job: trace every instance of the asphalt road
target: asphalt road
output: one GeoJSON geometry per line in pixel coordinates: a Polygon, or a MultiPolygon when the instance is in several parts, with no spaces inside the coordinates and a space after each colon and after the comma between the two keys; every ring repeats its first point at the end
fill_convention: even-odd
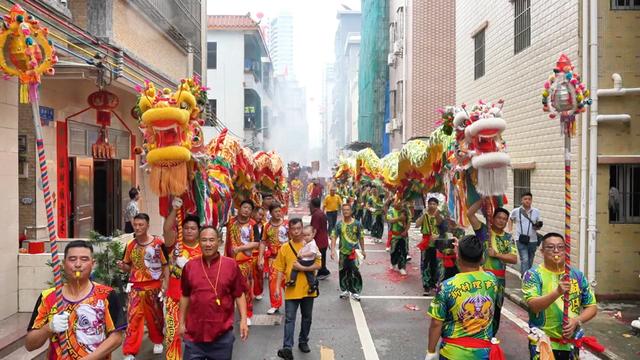
{"type": "MultiPolygon", "coordinates": [[[[382,244],[374,244],[367,236],[366,243],[367,258],[361,266],[364,285],[361,302],[339,298],[337,262],[329,261],[330,277],[320,283],[321,295],[315,300],[309,345],[312,351],[307,354],[300,353],[295,343],[294,352],[295,359],[320,360],[340,359],[349,360],[374,360],[381,359],[396,360],[425,359],[429,318],[426,314],[431,298],[423,297],[419,271],[419,253],[413,240],[410,252],[414,259],[407,264],[408,276],[401,276],[389,269],[389,256],[382,244]]],[[[276,351],[282,346],[284,305],[278,315],[265,315],[269,307],[268,292],[265,298],[254,303],[254,325],[250,327],[249,340],[242,342],[237,334],[233,358],[241,360],[277,360],[276,351]]],[[[527,337],[523,328],[526,324],[527,316],[526,312],[505,298],[500,331],[498,335],[507,359],[528,359],[527,337]]],[[[151,344],[146,340],[137,359],[163,359],[160,355],[151,355],[151,344]]],[[[299,330],[299,317],[296,326],[295,341],[299,330]]],[[[115,354],[114,359],[121,359],[121,354],[115,354]]],[[[308,223],[310,217],[304,216],[303,220],[308,223]]],[[[303,213],[293,212],[290,217],[303,213]]]]}

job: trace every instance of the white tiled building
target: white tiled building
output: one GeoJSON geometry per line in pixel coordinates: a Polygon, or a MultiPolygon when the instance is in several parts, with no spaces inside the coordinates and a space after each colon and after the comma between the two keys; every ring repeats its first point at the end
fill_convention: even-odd
{"type": "Polygon", "coordinates": [[[481,99],[492,101],[505,99],[503,113],[508,126],[503,135],[513,163],[509,172],[508,209],[518,205],[521,192],[529,188],[533,194],[534,206],[540,209],[545,224],[542,232],[564,232],[564,140],[561,134],[559,120],[552,120],[542,111],[541,90],[561,54],[566,54],[572,61],[577,73],[584,74],[583,55],[589,60],[590,43],[597,52],[597,62],[588,65],[597,73],[598,82],[582,77],[587,86],[598,86],[590,112],[594,115],[588,133],[598,136],[582,146],[581,129],[584,121],[589,121],[588,113],[577,117],[577,135],[571,139],[572,250],[572,265],[583,266],[591,282],[597,279],[596,293],[603,298],[633,298],[639,295],[638,277],[640,271],[638,235],[640,231],[640,183],[637,178],[640,174],[640,126],[637,121],[640,111],[640,86],[638,60],[640,31],[637,27],[639,4],[627,2],[625,6],[614,0],[594,0],[588,3],[576,0],[557,1],[545,0],[489,0],[483,1],[461,0],[456,2],[456,104],[471,104],[481,99]],[[591,228],[590,236],[579,257],[579,235],[586,236],[591,228]],[[597,180],[596,186],[585,187],[585,196],[581,196],[581,178],[585,183],[597,180]],[[593,168],[580,159],[583,148],[585,158],[593,159],[593,168]],[[590,223],[580,231],[580,215],[590,223]],[[581,205],[593,207],[581,214],[581,205]],[[595,7],[585,12],[583,6],[591,4],[595,7]],[[583,26],[597,34],[596,40],[583,26]],[[583,164],[586,172],[584,178],[580,175],[583,164]],[[606,89],[612,86],[612,76],[616,81],[613,89],[606,89]]]}

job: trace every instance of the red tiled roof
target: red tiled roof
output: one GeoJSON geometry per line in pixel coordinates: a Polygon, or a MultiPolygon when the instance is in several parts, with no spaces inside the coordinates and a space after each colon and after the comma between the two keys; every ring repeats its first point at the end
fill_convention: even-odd
{"type": "Polygon", "coordinates": [[[225,30],[229,29],[244,30],[258,30],[258,25],[250,16],[246,15],[208,15],[208,29],[213,30],[225,30]]]}

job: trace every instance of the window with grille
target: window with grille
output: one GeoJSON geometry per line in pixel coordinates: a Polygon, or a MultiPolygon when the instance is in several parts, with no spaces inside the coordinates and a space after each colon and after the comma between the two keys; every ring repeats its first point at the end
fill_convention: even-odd
{"type": "Polygon", "coordinates": [[[522,195],[527,192],[530,192],[531,186],[531,181],[530,183],[531,175],[531,169],[514,169],[513,172],[514,196],[513,201],[515,207],[519,207],[522,195]]]}
{"type": "Polygon", "coordinates": [[[404,6],[403,8],[402,6],[397,9],[396,18],[397,19],[396,24],[396,40],[402,41],[404,38],[404,20],[405,22],[404,13],[404,6]]]}
{"type": "Polygon", "coordinates": [[[475,50],[474,53],[474,79],[477,79],[481,77],[485,74],[485,28],[477,33],[474,37],[475,50]]]}
{"type": "Polygon", "coordinates": [[[530,46],[531,40],[531,31],[530,0],[516,0],[514,3],[514,8],[515,12],[514,17],[514,54],[518,53],[530,46]]]}
{"type": "Polygon", "coordinates": [[[397,115],[396,110],[396,105],[397,91],[395,90],[391,90],[390,93],[390,109],[391,119],[396,118],[397,115]]]}
{"type": "Polygon", "coordinates": [[[397,82],[396,95],[396,103],[395,110],[396,114],[400,114],[401,115],[403,111],[403,81],[399,81],[397,82]]]}
{"type": "Polygon", "coordinates": [[[612,0],[611,3],[611,9],[614,10],[640,10],[640,0],[612,0]]]}
{"type": "Polygon", "coordinates": [[[207,45],[207,69],[216,69],[217,67],[217,42],[208,42],[207,45]]]}
{"type": "Polygon", "coordinates": [[[610,165],[609,176],[610,174],[609,185],[608,199],[609,219],[609,223],[620,223],[624,224],[635,223],[640,223],[640,165],[632,164],[622,164],[618,165],[610,165]]]}
{"type": "Polygon", "coordinates": [[[396,38],[396,24],[397,23],[393,22],[389,24],[389,34],[390,44],[392,44],[395,42],[396,38]]]}

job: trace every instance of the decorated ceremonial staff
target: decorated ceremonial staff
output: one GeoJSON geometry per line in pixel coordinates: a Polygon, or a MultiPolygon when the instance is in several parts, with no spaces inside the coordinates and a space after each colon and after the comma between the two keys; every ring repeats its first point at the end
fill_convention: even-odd
{"type": "MultiPolygon", "coordinates": [[[[549,119],[559,118],[562,133],[564,137],[564,150],[565,200],[565,229],[564,233],[565,241],[565,278],[569,278],[571,261],[570,255],[571,247],[571,137],[576,134],[575,116],[586,111],[585,105],[590,105],[589,92],[586,88],[585,84],[580,81],[580,76],[574,72],[574,67],[568,57],[562,54],[558,60],[552,74],[544,84],[542,95],[543,111],[549,112],[549,119]]],[[[564,304],[563,321],[563,326],[568,324],[569,294],[567,291],[563,297],[564,304]]]]}
{"type": "MultiPolygon", "coordinates": [[[[5,80],[16,76],[19,81],[19,100],[21,104],[31,103],[33,120],[35,131],[38,160],[45,205],[53,268],[57,308],[61,310],[63,306],[62,289],[63,285],[61,264],[58,252],[57,236],[54,215],[54,206],[50,186],[40,117],[38,92],[42,74],[54,75],[54,67],[58,60],[52,43],[48,38],[49,30],[41,26],[39,21],[29,14],[19,5],[15,4],[10,10],[8,15],[4,15],[0,36],[0,68],[4,74],[5,80]],[[8,60],[4,57],[8,55],[8,60]]],[[[60,333],[59,338],[63,358],[67,357],[68,350],[64,333],[60,333]]]]}

